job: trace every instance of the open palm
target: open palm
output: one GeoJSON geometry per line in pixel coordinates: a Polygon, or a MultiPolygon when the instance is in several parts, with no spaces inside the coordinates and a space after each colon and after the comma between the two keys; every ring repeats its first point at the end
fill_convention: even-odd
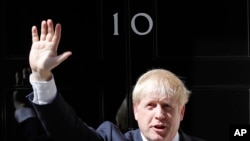
{"type": "Polygon", "coordinates": [[[39,38],[37,27],[35,26],[32,27],[32,46],[30,51],[29,60],[30,65],[32,72],[41,73],[47,73],[51,72],[51,70],[57,66],[66,59],[72,54],[70,51],[65,52],[60,55],[57,55],[57,49],[60,41],[61,35],[61,25],[56,23],[55,30],[52,20],[48,19],[47,21],[42,21],[41,26],[41,33],[39,38]]]}

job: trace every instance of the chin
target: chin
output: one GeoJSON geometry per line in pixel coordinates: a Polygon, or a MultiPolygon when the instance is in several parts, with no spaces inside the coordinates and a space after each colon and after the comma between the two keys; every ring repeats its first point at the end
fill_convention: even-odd
{"type": "Polygon", "coordinates": [[[156,136],[155,134],[151,136],[150,141],[166,141],[166,138],[157,134],[156,136]]]}

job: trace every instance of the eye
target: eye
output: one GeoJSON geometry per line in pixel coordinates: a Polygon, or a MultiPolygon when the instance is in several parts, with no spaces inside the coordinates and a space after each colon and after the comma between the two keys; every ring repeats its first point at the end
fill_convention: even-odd
{"type": "Polygon", "coordinates": [[[152,103],[149,103],[145,106],[149,109],[153,109],[154,108],[156,104],[152,103]]]}
{"type": "Polygon", "coordinates": [[[162,108],[166,110],[173,108],[168,104],[162,104],[162,108]]]}

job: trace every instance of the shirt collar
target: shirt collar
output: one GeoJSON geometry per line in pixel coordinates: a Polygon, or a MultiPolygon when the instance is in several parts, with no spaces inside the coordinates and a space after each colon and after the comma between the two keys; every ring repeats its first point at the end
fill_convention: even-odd
{"type": "MultiPolygon", "coordinates": [[[[179,133],[177,131],[177,134],[175,136],[172,141],[179,141],[179,133]]],[[[142,139],[142,141],[150,141],[146,139],[146,137],[141,133],[143,132],[140,132],[142,139]]]]}

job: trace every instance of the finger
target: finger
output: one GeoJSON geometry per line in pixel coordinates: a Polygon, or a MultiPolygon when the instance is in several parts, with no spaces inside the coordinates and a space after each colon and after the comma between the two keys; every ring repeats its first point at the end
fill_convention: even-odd
{"type": "Polygon", "coordinates": [[[47,25],[46,21],[42,21],[41,24],[41,31],[40,40],[44,41],[46,39],[47,29],[47,25]]]}
{"type": "Polygon", "coordinates": [[[29,77],[28,69],[27,68],[23,68],[22,73],[22,85],[25,85],[29,84],[28,81],[28,75],[29,77]]]}
{"type": "Polygon", "coordinates": [[[72,52],[71,51],[67,51],[63,53],[55,58],[55,61],[58,66],[60,64],[65,60],[71,55],[72,55],[72,52]]]}
{"type": "Polygon", "coordinates": [[[48,19],[47,22],[48,29],[46,37],[47,42],[48,41],[52,41],[52,38],[54,34],[54,28],[53,23],[51,19],[48,19]]]}
{"type": "Polygon", "coordinates": [[[28,67],[27,69],[29,76],[31,73],[31,68],[28,67]]]}
{"type": "Polygon", "coordinates": [[[61,24],[57,23],[59,24],[56,24],[54,36],[53,35],[52,42],[54,43],[54,47],[56,47],[55,50],[57,50],[60,40],[61,36],[61,24]]]}
{"type": "Polygon", "coordinates": [[[20,83],[20,76],[19,72],[16,72],[15,75],[15,79],[16,85],[19,85],[20,83]]]}
{"type": "Polygon", "coordinates": [[[32,34],[32,42],[36,42],[39,41],[39,35],[38,37],[37,27],[36,26],[32,26],[32,32],[31,30],[32,34]]]}
{"type": "Polygon", "coordinates": [[[27,68],[23,68],[22,73],[22,75],[23,79],[27,79],[29,74],[27,68]]]}

